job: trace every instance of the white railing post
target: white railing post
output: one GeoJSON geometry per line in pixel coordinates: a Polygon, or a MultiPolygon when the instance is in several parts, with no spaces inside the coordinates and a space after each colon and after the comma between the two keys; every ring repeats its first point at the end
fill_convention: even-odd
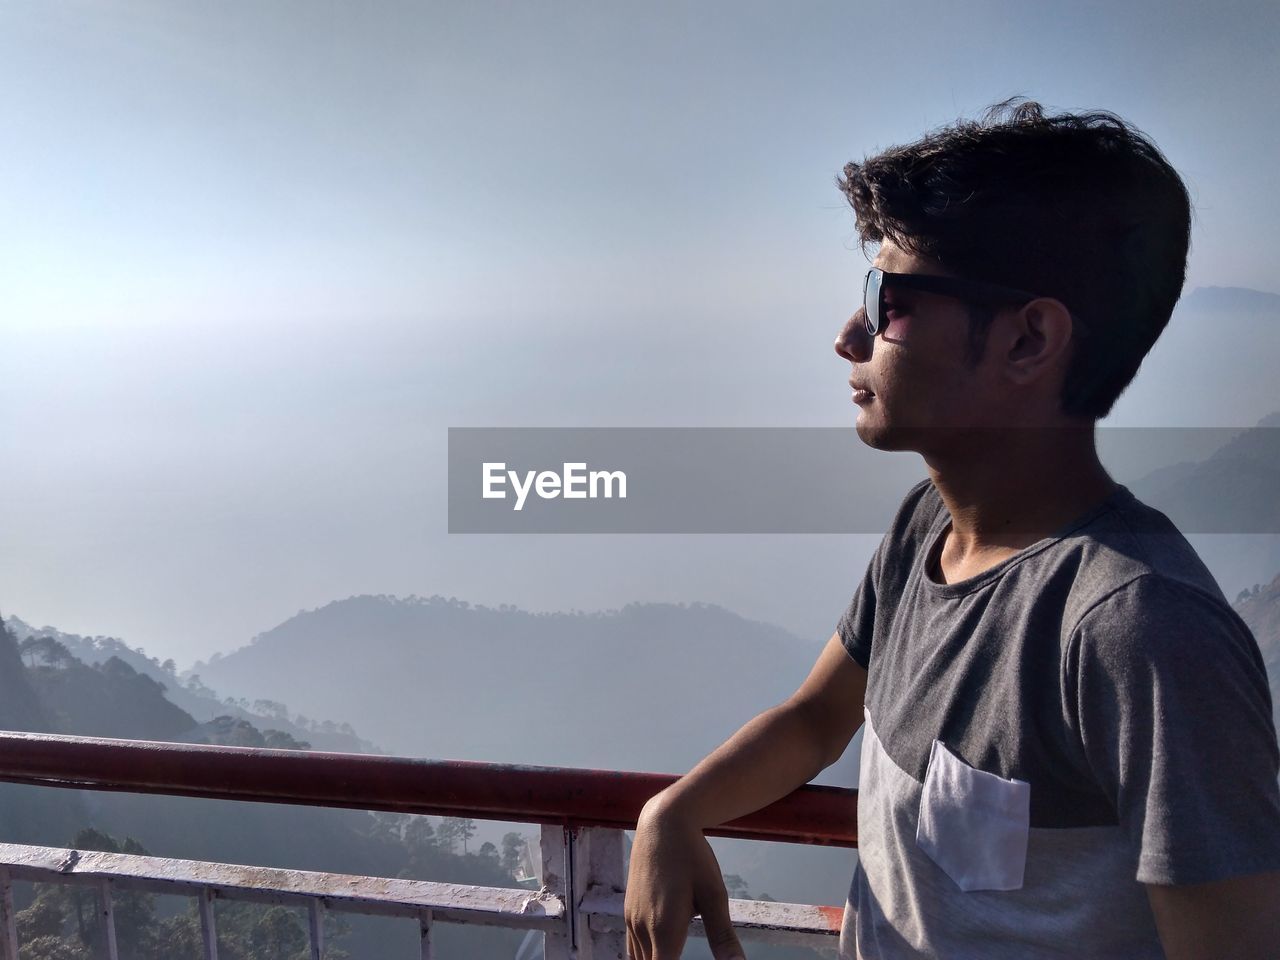
{"type": "Polygon", "coordinates": [[[114,909],[112,891],[112,881],[108,878],[104,878],[99,885],[100,912],[103,921],[104,935],[103,957],[107,960],[118,960],[118,951],[114,918],[114,909]]]}
{"type": "Polygon", "coordinates": [[[544,960],[572,960],[576,951],[576,933],[577,913],[572,901],[569,879],[572,859],[568,856],[571,832],[555,825],[543,825],[541,829],[540,844],[543,893],[560,898],[565,905],[564,923],[558,930],[544,932],[544,960]]]}
{"type": "Polygon", "coordinates": [[[572,845],[574,860],[571,874],[573,881],[573,898],[568,903],[573,914],[578,917],[578,960],[626,960],[625,927],[615,918],[622,914],[622,904],[625,893],[624,838],[622,830],[605,828],[581,828],[573,831],[576,836],[572,845]],[[606,910],[614,916],[592,916],[593,910],[606,910]]]}
{"type": "Polygon", "coordinates": [[[419,924],[421,951],[421,960],[433,960],[432,941],[432,932],[433,918],[431,910],[424,910],[419,918],[419,924]]]}
{"type": "Polygon", "coordinates": [[[204,956],[204,960],[218,960],[218,952],[214,901],[215,893],[212,888],[205,887],[198,892],[197,899],[198,903],[204,956]]]}
{"type": "Polygon", "coordinates": [[[11,875],[8,867],[0,867],[0,960],[18,960],[18,941],[16,929],[16,917],[13,900],[11,875]]]}
{"type": "Polygon", "coordinates": [[[311,960],[322,960],[324,949],[324,933],[323,928],[324,908],[323,901],[318,898],[311,898],[308,903],[310,942],[310,952],[311,960]]]}

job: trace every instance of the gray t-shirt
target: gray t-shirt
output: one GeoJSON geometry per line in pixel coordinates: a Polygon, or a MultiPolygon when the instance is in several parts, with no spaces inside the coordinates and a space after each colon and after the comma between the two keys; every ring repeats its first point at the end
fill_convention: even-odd
{"type": "Polygon", "coordinates": [[[1164,515],[1139,501],[1123,485],[1091,512],[972,579],[944,585],[931,575],[950,515],[930,480],[911,488],[837,629],[849,655],[869,670],[858,804],[859,858],[845,911],[841,957],[1158,958],[1163,956],[1143,884],[1193,884],[1280,868],[1280,760],[1265,669],[1256,641],[1185,538],[1164,515]]]}

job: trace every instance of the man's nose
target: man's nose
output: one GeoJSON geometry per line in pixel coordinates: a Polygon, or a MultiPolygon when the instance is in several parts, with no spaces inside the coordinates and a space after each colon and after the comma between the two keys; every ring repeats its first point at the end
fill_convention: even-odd
{"type": "Polygon", "coordinates": [[[852,362],[865,362],[871,358],[873,339],[867,332],[865,323],[866,315],[864,306],[859,308],[844,325],[834,343],[835,352],[843,358],[852,362]]]}

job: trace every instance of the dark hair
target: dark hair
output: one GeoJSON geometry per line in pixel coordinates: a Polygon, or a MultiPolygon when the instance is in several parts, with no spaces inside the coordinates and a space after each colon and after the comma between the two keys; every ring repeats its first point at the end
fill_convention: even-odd
{"type": "MultiPolygon", "coordinates": [[[[1105,417],[1166,325],[1184,284],[1192,208],[1185,184],[1153,142],[1144,134],[1111,112],[1045,115],[1040,104],[1015,97],[990,107],[979,121],[961,120],[908,145],[893,147],[860,163],[848,163],[837,183],[852,205],[863,246],[887,239],[906,250],[935,260],[956,275],[1031,291],[1060,300],[1089,327],[1090,335],[1076,340],[1063,387],[1062,408],[1066,415],[1094,419],[1105,417]]],[[[980,354],[993,313],[972,311],[971,344],[980,354]]]]}

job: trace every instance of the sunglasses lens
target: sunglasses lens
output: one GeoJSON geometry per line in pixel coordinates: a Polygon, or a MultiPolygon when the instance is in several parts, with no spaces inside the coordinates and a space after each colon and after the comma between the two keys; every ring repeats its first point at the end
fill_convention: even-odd
{"type": "Polygon", "coordinates": [[[866,322],[868,333],[874,337],[880,328],[880,295],[883,276],[881,270],[873,269],[868,272],[864,281],[864,309],[866,316],[866,322]]]}

